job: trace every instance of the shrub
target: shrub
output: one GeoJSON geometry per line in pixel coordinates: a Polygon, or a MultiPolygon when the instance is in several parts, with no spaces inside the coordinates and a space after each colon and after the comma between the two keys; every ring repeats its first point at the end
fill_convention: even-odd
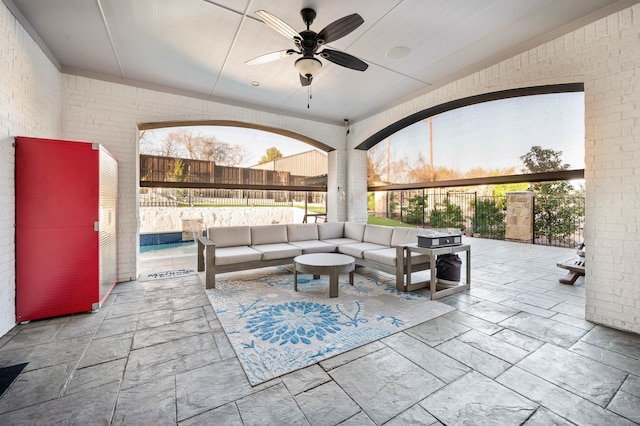
{"type": "Polygon", "coordinates": [[[465,230],[465,219],[463,213],[462,208],[457,205],[453,204],[446,198],[442,203],[440,203],[430,212],[429,221],[430,225],[435,228],[457,228],[463,231],[465,230]]]}
{"type": "Polygon", "coordinates": [[[408,199],[408,206],[402,209],[405,214],[404,218],[406,223],[415,224],[422,224],[424,220],[424,212],[426,205],[426,196],[417,195],[408,199]]]}
{"type": "Polygon", "coordinates": [[[559,196],[540,194],[536,194],[535,201],[534,216],[535,238],[541,240],[545,240],[549,243],[566,245],[570,246],[577,245],[581,241],[575,241],[575,237],[580,225],[580,218],[584,217],[584,206],[581,202],[581,197],[559,196]]]}
{"type": "Polygon", "coordinates": [[[494,199],[478,199],[477,202],[472,202],[472,207],[475,207],[475,214],[472,218],[472,225],[474,233],[478,233],[484,236],[489,236],[501,239],[505,237],[506,229],[505,217],[506,213],[499,207],[497,201],[494,199]]]}

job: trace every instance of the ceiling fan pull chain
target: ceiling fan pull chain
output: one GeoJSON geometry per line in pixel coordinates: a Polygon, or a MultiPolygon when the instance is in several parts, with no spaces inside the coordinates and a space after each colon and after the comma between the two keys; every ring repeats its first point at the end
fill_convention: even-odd
{"type": "Polygon", "coordinates": [[[309,85],[308,87],[307,85],[308,91],[308,102],[307,107],[309,110],[310,106],[310,101],[312,97],[311,92],[311,85],[309,85]]]}

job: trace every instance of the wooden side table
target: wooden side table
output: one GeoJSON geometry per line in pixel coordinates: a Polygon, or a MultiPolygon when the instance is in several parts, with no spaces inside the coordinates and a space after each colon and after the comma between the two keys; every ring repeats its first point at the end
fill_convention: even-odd
{"type": "Polygon", "coordinates": [[[461,245],[435,248],[427,248],[418,246],[416,242],[411,244],[404,244],[400,245],[406,250],[406,284],[401,282],[397,282],[396,289],[404,292],[429,287],[432,301],[449,295],[470,289],[471,285],[471,249],[470,245],[466,244],[461,245]],[[466,280],[458,285],[453,287],[437,290],[436,269],[436,261],[438,255],[458,253],[459,252],[466,252],[466,280]],[[411,282],[411,252],[415,252],[427,255],[429,258],[431,274],[430,280],[414,283],[411,282]]]}

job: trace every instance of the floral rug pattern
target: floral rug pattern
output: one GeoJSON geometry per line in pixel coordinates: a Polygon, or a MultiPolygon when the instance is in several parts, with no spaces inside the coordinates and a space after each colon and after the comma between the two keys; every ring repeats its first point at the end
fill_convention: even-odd
{"type": "Polygon", "coordinates": [[[455,308],[414,293],[398,292],[391,284],[355,274],[353,288],[348,283],[348,275],[341,276],[339,282],[339,298],[329,298],[328,277],[324,276],[315,281],[310,274],[298,274],[298,292],[293,291],[293,274],[281,266],[239,274],[226,274],[216,277],[216,288],[206,291],[213,308],[235,351],[251,384],[255,385],[374,341],[449,312],[455,308]]]}

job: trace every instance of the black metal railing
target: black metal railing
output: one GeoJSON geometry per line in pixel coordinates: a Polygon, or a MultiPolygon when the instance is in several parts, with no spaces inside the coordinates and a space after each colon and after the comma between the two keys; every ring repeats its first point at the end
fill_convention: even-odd
{"type": "Polygon", "coordinates": [[[266,206],[277,207],[308,203],[309,204],[326,205],[326,192],[297,191],[250,190],[234,189],[213,189],[207,188],[203,189],[191,188],[167,188],[146,187],[140,188],[139,207],[210,207],[253,206],[266,206]]]}
{"type": "Polygon", "coordinates": [[[581,196],[559,196],[537,195],[534,199],[534,244],[564,247],[576,247],[584,242],[584,228],[585,198],[581,196]]]}
{"type": "MultiPolygon", "coordinates": [[[[427,228],[457,228],[469,235],[485,238],[505,240],[506,234],[506,196],[487,196],[472,192],[441,191],[430,189],[413,189],[369,193],[369,210],[372,215],[398,220],[405,223],[427,228]]],[[[584,196],[548,197],[537,195],[534,200],[534,219],[532,241],[537,244],[567,247],[575,247],[583,241],[584,207],[584,196]]]]}

